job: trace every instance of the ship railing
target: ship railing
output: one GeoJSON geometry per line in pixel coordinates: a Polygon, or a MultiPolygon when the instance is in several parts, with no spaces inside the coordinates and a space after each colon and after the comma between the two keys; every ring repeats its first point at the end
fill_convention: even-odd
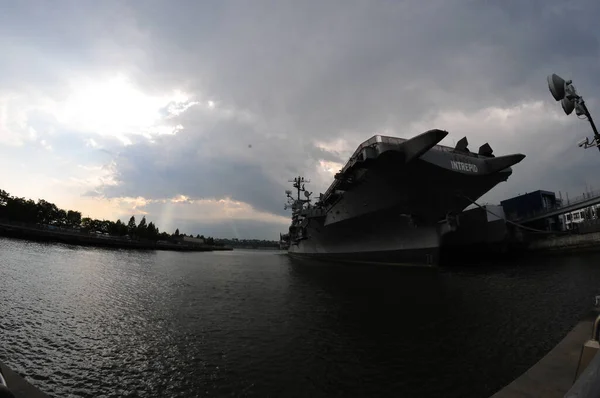
{"type": "MultiPolygon", "coordinates": [[[[351,158],[351,159],[357,156],[360,151],[366,147],[368,147],[377,143],[393,144],[400,145],[408,139],[395,137],[377,135],[362,143],[354,153],[351,158]]],[[[455,148],[443,145],[436,145],[431,148],[434,149],[445,152],[454,152],[455,148]]],[[[475,157],[480,157],[479,154],[473,152],[469,152],[469,155],[475,157]]]]}
{"type": "MultiPolygon", "coordinates": [[[[403,143],[408,140],[404,138],[392,137],[379,135],[375,135],[361,144],[355,151],[346,165],[342,171],[344,171],[355,157],[359,154],[362,149],[369,147],[377,143],[392,144],[398,145],[403,143]]],[[[455,148],[443,145],[437,144],[431,148],[444,152],[456,152],[455,148]]],[[[469,152],[468,155],[477,158],[482,157],[487,158],[486,156],[482,156],[477,153],[473,152],[469,152]]]]}
{"type": "MultiPolygon", "coordinates": [[[[360,144],[349,159],[341,170],[342,174],[355,163],[356,159],[363,149],[374,146],[380,143],[399,145],[407,141],[407,139],[380,135],[376,135],[360,144]]],[[[335,179],[323,196],[323,198],[327,198],[335,189],[339,182],[335,179]]],[[[449,152],[455,151],[454,148],[442,145],[435,145],[434,148],[440,151],[449,152]]],[[[470,153],[471,156],[480,157],[475,153],[470,153]]]]}
{"type": "MultiPolygon", "coordinates": [[[[379,135],[375,135],[367,140],[360,144],[346,163],[341,170],[341,174],[348,170],[348,168],[352,166],[363,149],[377,145],[378,143],[393,144],[399,145],[407,140],[403,138],[385,136],[379,135]]],[[[326,199],[335,189],[339,183],[338,180],[334,180],[332,183],[323,195],[323,199],[326,199]]]]}

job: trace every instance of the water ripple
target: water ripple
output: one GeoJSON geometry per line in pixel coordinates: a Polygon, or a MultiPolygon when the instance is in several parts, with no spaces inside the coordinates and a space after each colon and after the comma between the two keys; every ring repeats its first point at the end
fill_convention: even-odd
{"type": "Polygon", "coordinates": [[[203,253],[143,252],[49,245],[0,238],[0,301],[2,305],[0,358],[50,395],[75,397],[316,396],[408,396],[483,397],[491,394],[530,366],[563,337],[589,307],[598,289],[593,282],[600,277],[599,256],[549,259],[545,263],[474,269],[379,268],[298,263],[273,253],[241,252],[203,253]]]}

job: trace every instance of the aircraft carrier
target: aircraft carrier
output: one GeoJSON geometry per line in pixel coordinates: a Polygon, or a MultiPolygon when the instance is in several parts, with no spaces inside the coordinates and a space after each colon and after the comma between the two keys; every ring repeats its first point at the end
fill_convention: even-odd
{"type": "Polygon", "coordinates": [[[489,144],[482,145],[476,154],[470,151],[466,137],[460,140],[454,148],[437,144],[449,133],[443,130],[433,129],[409,139],[377,135],[360,144],[324,194],[313,204],[310,192],[304,187],[309,181],[300,176],[291,180],[296,191],[286,190],[288,201],[286,208],[292,208],[292,220],[288,233],[280,235],[281,248],[287,248],[289,255],[315,257],[327,259],[367,263],[423,264],[434,265],[439,263],[441,238],[457,227],[456,217],[463,210],[499,183],[507,180],[512,173],[511,167],[521,161],[526,155],[516,154],[495,157],[489,144]]]}

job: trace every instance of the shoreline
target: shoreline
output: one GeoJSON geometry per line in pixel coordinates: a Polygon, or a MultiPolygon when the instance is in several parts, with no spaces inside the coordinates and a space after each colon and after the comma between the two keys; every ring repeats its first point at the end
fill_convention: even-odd
{"type": "Polygon", "coordinates": [[[24,226],[4,224],[0,224],[0,237],[4,237],[41,242],[53,242],[69,244],[81,246],[102,247],[121,249],[138,250],[156,250],[179,251],[197,252],[220,251],[230,251],[234,248],[227,247],[188,245],[169,243],[160,243],[149,241],[138,241],[122,239],[114,237],[101,237],[78,232],[73,232],[49,230],[24,226]]]}

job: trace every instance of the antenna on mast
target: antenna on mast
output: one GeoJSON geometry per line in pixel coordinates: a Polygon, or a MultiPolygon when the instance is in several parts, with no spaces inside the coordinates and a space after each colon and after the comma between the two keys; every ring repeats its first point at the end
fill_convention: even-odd
{"type": "Polygon", "coordinates": [[[555,74],[547,76],[548,87],[553,97],[556,101],[560,101],[564,112],[568,115],[575,111],[576,115],[581,118],[587,119],[591,126],[594,135],[591,141],[587,137],[578,143],[578,146],[584,148],[597,147],[600,151],[600,135],[589,111],[582,97],[577,92],[571,80],[566,80],[555,74]]]}
{"type": "Polygon", "coordinates": [[[286,190],[285,192],[288,199],[288,203],[284,205],[284,209],[292,208],[293,212],[303,210],[305,203],[309,207],[311,206],[310,202],[311,202],[310,196],[313,193],[306,191],[305,184],[311,181],[301,176],[299,176],[287,181],[293,183],[293,187],[296,188],[296,197],[294,198],[291,190],[286,190]],[[301,191],[306,199],[302,199],[300,195],[301,191]]]}

